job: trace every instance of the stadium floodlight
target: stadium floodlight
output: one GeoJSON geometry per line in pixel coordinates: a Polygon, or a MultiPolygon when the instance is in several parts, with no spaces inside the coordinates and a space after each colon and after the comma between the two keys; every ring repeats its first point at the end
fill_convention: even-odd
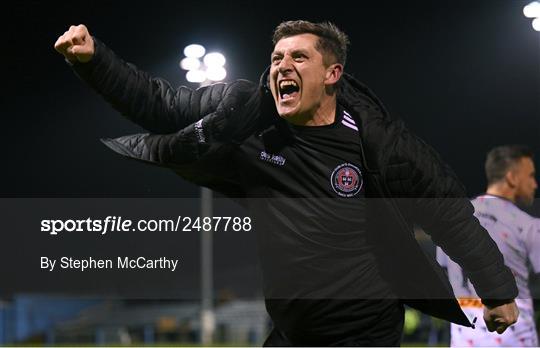
{"type": "Polygon", "coordinates": [[[190,44],[184,48],[184,54],[186,57],[193,58],[199,58],[203,57],[206,51],[206,50],[203,45],[195,44],[190,44]]]}
{"type": "Polygon", "coordinates": [[[206,55],[205,55],[203,60],[205,65],[208,67],[223,67],[225,64],[226,60],[223,54],[222,54],[218,52],[213,52],[206,55]]]}
{"type": "Polygon", "coordinates": [[[199,59],[198,58],[190,57],[186,57],[182,59],[180,63],[180,67],[184,70],[198,70],[201,65],[201,63],[199,59]]]}
{"type": "Polygon", "coordinates": [[[205,71],[201,70],[189,70],[186,74],[186,78],[188,82],[197,83],[201,83],[205,82],[207,78],[206,73],[205,71]]]}
{"type": "Polygon", "coordinates": [[[205,55],[206,50],[202,45],[192,44],[185,47],[184,51],[185,57],[178,63],[183,70],[189,70],[186,74],[186,78],[188,82],[197,83],[201,86],[205,85],[211,82],[221,81],[226,78],[227,73],[224,67],[226,60],[225,56],[218,52],[212,52],[205,55]]]}
{"type": "Polygon", "coordinates": [[[540,16],[540,2],[538,1],[533,1],[528,4],[523,8],[523,12],[526,18],[539,18],[540,16]]]}
{"type": "Polygon", "coordinates": [[[206,76],[209,80],[214,81],[222,81],[226,76],[226,69],[221,66],[217,66],[219,67],[208,67],[207,71],[206,72],[206,76]]]}
{"type": "Polygon", "coordinates": [[[540,16],[539,18],[535,18],[532,23],[533,29],[536,31],[540,32],[540,16]]]}
{"type": "MultiPolygon", "coordinates": [[[[213,241],[211,229],[207,231],[203,229],[201,236],[201,302],[200,325],[201,343],[206,346],[212,344],[212,339],[215,329],[215,314],[213,308],[213,241]]],[[[201,87],[209,84],[214,81],[220,81],[224,79],[227,73],[224,67],[226,60],[223,54],[216,52],[209,53],[205,55],[206,50],[202,45],[192,44],[185,47],[184,52],[185,57],[180,61],[179,65],[182,69],[187,70],[186,76],[187,82],[196,83],[201,87]]],[[[201,200],[200,212],[202,217],[212,217],[213,205],[213,194],[211,190],[201,186],[201,200]]]]}

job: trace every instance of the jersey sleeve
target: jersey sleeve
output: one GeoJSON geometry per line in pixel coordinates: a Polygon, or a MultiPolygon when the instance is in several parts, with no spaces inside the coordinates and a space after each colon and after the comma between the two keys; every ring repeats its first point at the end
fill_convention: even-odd
{"type": "Polygon", "coordinates": [[[533,220],[528,229],[524,232],[525,244],[527,249],[528,259],[532,267],[534,273],[540,273],[540,219],[533,219],[533,220]]]}

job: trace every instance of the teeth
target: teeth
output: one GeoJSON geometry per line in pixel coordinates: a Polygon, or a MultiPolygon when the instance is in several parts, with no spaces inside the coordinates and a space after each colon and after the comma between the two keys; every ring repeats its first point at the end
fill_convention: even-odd
{"type": "Polygon", "coordinates": [[[286,86],[292,85],[293,86],[298,87],[297,83],[295,81],[291,80],[284,80],[286,81],[281,81],[279,85],[281,90],[283,88],[286,86]]]}

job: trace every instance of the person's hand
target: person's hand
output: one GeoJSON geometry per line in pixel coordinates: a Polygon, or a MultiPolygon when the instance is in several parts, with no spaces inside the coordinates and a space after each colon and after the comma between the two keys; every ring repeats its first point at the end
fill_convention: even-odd
{"type": "Polygon", "coordinates": [[[486,324],[487,328],[490,332],[496,331],[498,334],[502,334],[509,326],[517,322],[519,311],[514,300],[513,302],[494,307],[484,306],[484,320],[486,324]]]}
{"type": "Polygon", "coordinates": [[[55,50],[62,54],[66,59],[72,63],[80,62],[85,63],[91,60],[95,52],[94,41],[86,26],[81,24],[77,26],[71,26],[64,34],[59,37],[54,45],[55,50]]]}

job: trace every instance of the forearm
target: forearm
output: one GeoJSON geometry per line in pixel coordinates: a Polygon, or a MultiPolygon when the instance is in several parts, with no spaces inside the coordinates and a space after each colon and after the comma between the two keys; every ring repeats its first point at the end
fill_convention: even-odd
{"type": "Polygon", "coordinates": [[[167,81],[152,77],[148,74],[139,70],[133,65],[125,62],[119,58],[108,48],[98,40],[94,38],[95,46],[95,53],[91,61],[84,63],[76,63],[72,66],[77,75],[89,85],[118,111],[127,118],[153,133],[170,133],[175,132],[198,120],[201,111],[198,105],[193,105],[192,101],[202,96],[203,91],[193,91],[185,86],[177,89],[172,88],[167,81]]]}
{"type": "Polygon", "coordinates": [[[466,195],[465,189],[449,166],[445,164],[437,153],[428,145],[404,129],[399,134],[389,161],[394,166],[389,166],[386,173],[387,181],[394,178],[400,185],[390,185],[393,189],[392,194],[402,197],[406,197],[410,220],[420,225],[444,251],[452,259],[461,266],[475,287],[477,294],[484,300],[508,300],[517,297],[517,287],[511,271],[504,265],[504,259],[496,244],[474,216],[474,209],[466,195]]]}
{"type": "Polygon", "coordinates": [[[517,296],[517,289],[514,278],[510,270],[504,264],[504,259],[495,243],[473,215],[473,208],[468,199],[448,198],[446,199],[430,200],[429,204],[434,205],[438,211],[437,220],[424,216],[423,223],[424,228],[429,231],[434,242],[442,248],[447,255],[462,267],[474,286],[477,293],[484,303],[495,304],[505,303],[517,296]]]}

